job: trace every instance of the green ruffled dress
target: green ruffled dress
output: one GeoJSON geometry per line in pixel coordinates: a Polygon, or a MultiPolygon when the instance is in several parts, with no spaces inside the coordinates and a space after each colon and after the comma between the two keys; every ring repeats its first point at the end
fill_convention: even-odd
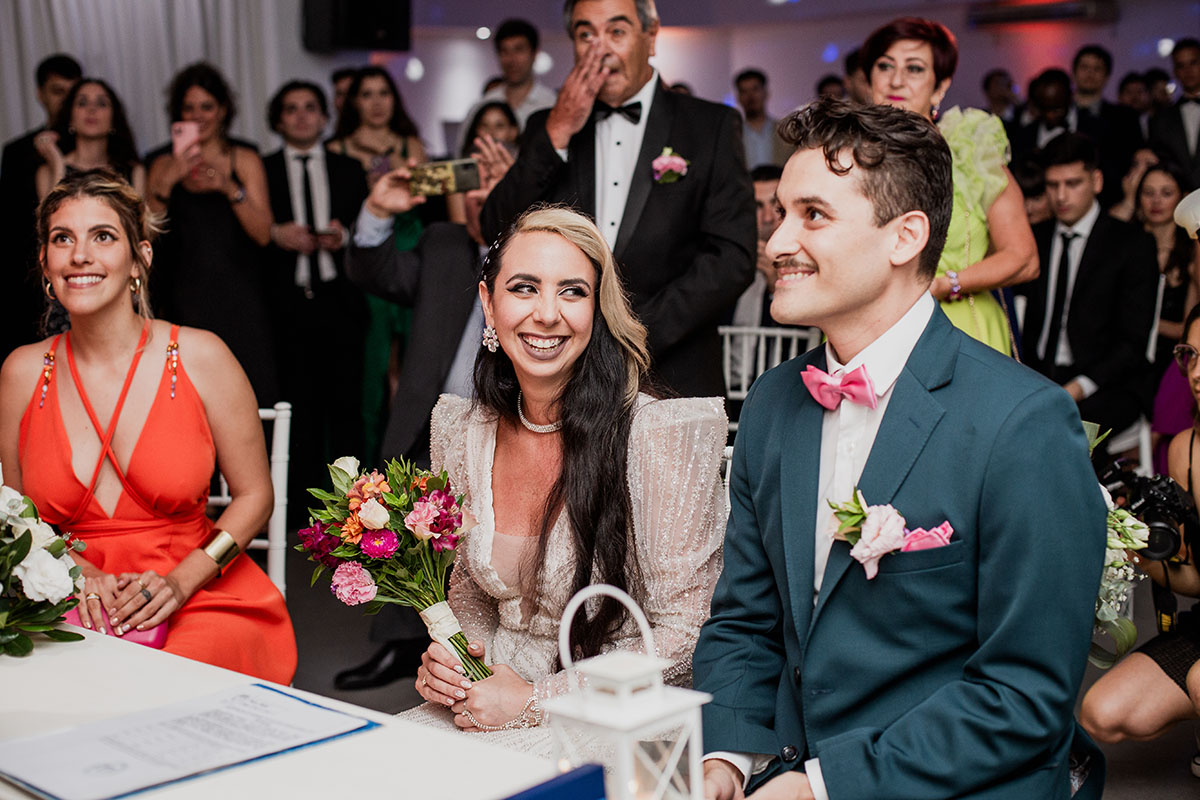
{"type": "MultiPolygon", "coordinates": [[[[987,225],[987,211],[1006,186],[1008,179],[1004,169],[1009,159],[1009,143],[1000,118],[981,110],[955,107],[944,113],[937,124],[950,147],[953,160],[953,211],[946,242],[938,267],[939,277],[949,269],[962,273],[989,253],[990,241],[987,225]]],[[[940,306],[954,325],[973,337],[1006,354],[1012,354],[1007,314],[991,292],[981,292],[957,301],[943,301],[940,306]]]]}

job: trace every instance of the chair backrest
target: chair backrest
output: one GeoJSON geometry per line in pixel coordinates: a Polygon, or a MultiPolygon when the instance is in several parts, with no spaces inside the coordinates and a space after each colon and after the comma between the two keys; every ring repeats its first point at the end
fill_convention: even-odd
{"type": "Polygon", "coordinates": [[[721,461],[721,468],[726,497],[726,506],[729,507],[729,484],[731,473],[733,450],[733,446],[726,446],[721,461]]]}
{"type": "MultiPolygon", "coordinates": [[[[248,544],[248,549],[267,549],[267,574],[280,591],[286,598],[287,493],[290,439],[290,424],[292,409],[290,403],[280,402],[268,409],[259,409],[260,420],[272,423],[270,441],[270,469],[274,498],[274,506],[267,524],[266,535],[257,537],[248,544]]],[[[208,503],[210,508],[222,508],[229,505],[232,499],[224,476],[218,474],[218,493],[210,495],[208,503]]]]}
{"type": "Polygon", "coordinates": [[[822,335],[818,328],[738,326],[722,326],[718,328],[722,337],[723,353],[723,368],[726,385],[727,398],[731,400],[742,400],[757,377],[767,370],[806,352],[821,343],[822,335]]]}

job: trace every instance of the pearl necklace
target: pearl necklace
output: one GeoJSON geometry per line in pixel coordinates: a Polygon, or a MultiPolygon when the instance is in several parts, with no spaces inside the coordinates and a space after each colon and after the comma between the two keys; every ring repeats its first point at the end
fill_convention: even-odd
{"type": "Polygon", "coordinates": [[[518,394],[518,416],[521,423],[524,427],[532,432],[541,434],[552,433],[561,429],[563,422],[559,420],[553,423],[544,425],[531,423],[525,416],[522,407],[522,393],[519,389],[518,394]]]}

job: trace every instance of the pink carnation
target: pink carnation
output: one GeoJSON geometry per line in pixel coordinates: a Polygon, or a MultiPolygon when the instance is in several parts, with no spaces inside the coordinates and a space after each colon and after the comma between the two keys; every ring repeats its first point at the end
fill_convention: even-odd
{"type": "Polygon", "coordinates": [[[381,559],[390,557],[398,550],[399,542],[397,534],[387,528],[364,532],[359,545],[363,554],[372,559],[381,559]]]}
{"type": "Polygon", "coordinates": [[[686,175],[688,170],[688,161],[668,147],[651,163],[654,178],[655,182],[672,182],[686,175]]]}
{"type": "Polygon", "coordinates": [[[405,518],[405,525],[419,541],[426,541],[436,535],[437,531],[433,530],[439,519],[439,509],[429,500],[423,498],[415,503],[413,509],[405,518]]]}
{"type": "Polygon", "coordinates": [[[908,552],[941,547],[950,543],[950,539],[953,534],[953,529],[947,520],[935,528],[928,530],[919,528],[906,532],[901,552],[908,552]]]}
{"type": "Polygon", "coordinates": [[[354,562],[346,562],[339,565],[332,575],[331,589],[337,599],[347,605],[358,605],[372,601],[376,597],[377,588],[370,574],[360,565],[354,562]]]}

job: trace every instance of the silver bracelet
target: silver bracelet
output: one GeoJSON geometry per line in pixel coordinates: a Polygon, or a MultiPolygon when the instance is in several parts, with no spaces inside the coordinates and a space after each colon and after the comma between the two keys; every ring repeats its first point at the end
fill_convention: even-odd
{"type": "Polygon", "coordinates": [[[536,688],[531,693],[522,710],[518,716],[501,725],[486,725],[477,720],[471,712],[464,707],[463,714],[475,727],[482,731],[489,732],[526,729],[536,727],[542,724],[544,716],[537,698],[536,688]]]}

